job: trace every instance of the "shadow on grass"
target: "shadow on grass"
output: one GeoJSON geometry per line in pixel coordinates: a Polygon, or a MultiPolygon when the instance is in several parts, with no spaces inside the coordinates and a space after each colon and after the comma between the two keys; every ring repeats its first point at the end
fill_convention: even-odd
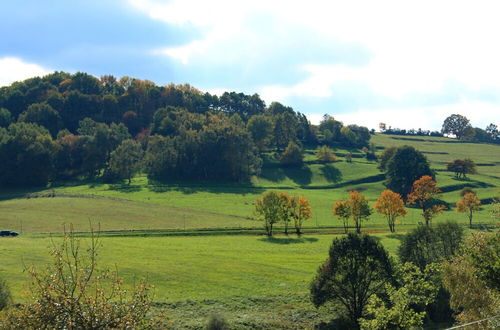
{"type": "Polygon", "coordinates": [[[128,193],[130,193],[137,192],[141,190],[141,185],[137,185],[121,183],[118,183],[114,184],[110,184],[108,189],[113,190],[128,193]]]}
{"type": "Polygon", "coordinates": [[[313,243],[318,241],[318,239],[317,238],[309,237],[295,237],[297,238],[285,237],[281,238],[275,237],[267,237],[259,239],[260,241],[272,243],[277,244],[288,245],[288,244],[309,243],[313,243]]]}
{"type": "Polygon", "coordinates": [[[282,168],[275,166],[273,166],[263,167],[260,177],[267,180],[274,182],[278,182],[283,181],[286,177],[286,176],[282,168]]]}
{"type": "Polygon", "coordinates": [[[335,183],[342,181],[342,174],[340,170],[331,165],[324,165],[324,166],[320,168],[320,170],[323,175],[328,182],[335,183]]]}
{"type": "Polygon", "coordinates": [[[311,169],[307,166],[302,166],[300,167],[285,167],[284,166],[283,171],[287,177],[288,177],[295,183],[299,185],[309,185],[312,181],[312,173],[311,169]]]}
{"type": "Polygon", "coordinates": [[[192,194],[200,192],[205,192],[219,194],[243,194],[241,195],[250,194],[260,194],[266,190],[262,187],[257,187],[250,184],[244,184],[232,183],[224,184],[212,182],[184,183],[164,181],[149,180],[147,187],[150,192],[162,193],[174,191],[181,192],[184,194],[192,194]]]}
{"type": "Polygon", "coordinates": [[[396,239],[400,240],[401,242],[406,235],[404,234],[394,233],[386,236],[388,237],[386,238],[396,239]]]}

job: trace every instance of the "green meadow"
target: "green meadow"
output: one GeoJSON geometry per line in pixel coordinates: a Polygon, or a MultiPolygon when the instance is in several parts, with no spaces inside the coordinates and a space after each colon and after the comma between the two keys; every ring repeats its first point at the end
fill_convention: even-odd
{"type": "MultiPolygon", "coordinates": [[[[353,163],[347,163],[344,157],[350,150],[334,149],[339,161],[326,165],[316,163],[313,150],[307,150],[304,167],[286,169],[270,159],[266,161],[260,176],[253,178],[252,183],[232,184],[199,182],[181,183],[176,182],[164,183],[151,182],[143,175],[134,177],[131,184],[108,184],[97,181],[78,181],[36,190],[0,190],[0,228],[21,232],[20,236],[13,238],[0,238],[0,276],[7,279],[17,301],[22,301],[28,283],[23,268],[27,265],[41,265],[49,260],[48,251],[51,241],[60,239],[60,233],[72,223],[77,232],[89,231],[89,222],[105,231],[101,239],[100,266],[116,268],[129,284],[144,276],[155,286],[155,300],[160,311],[175,324],[191,327],[200,326],[210,312],[217,311],[225,313],[238,324],[254,324],[258,319],[267,320],[266,326],[293,325],[299,329],[311,325],[299,322],[296,313],[303,313],[305,319],[332,318],[328,311],[315,310],[308,299],[308,286],[318,267],[327,255],[328,248],[335,234],[339,233],[342,225],[331,213],[332,203],[347,197],[348,191],[355,189],[363,193],[373,203],[384,189],[384,178],[373,161],[367,161],[360,152],[353,152],[353,163]],[[301,238],[279,235],[272,239],[263,236],[262,224],[254,218],[253,203],[260,194],[271,189],[307,197],[313,208],[313,217],[306,225],[306,234],[301,238]],[[271,315],[271,309],[278,311],[281,316],[271,315]],[[235,233],[244,235],[224,235],[235,233]]],[[[467,216],[456,212],[454,205],[463,187],[473,187],[484,204],[473,220],[479,230],[498,226],[489,213],[492,200],[500,195],[500,146],[496,145],[457,142],[446,138],[375,135],[372,139],[379,153],[388,146],[410,145],[425,153],[436,172],[438,185],[443,191],[441,198],[450,207],[433,222],[450,220],[468,224],[467,216]],[[447,162],[466,157],[476,161],[478,173],[458,181],[453,174],[445,171],[447,162]]],[[[396,225],[397,234],[389,234],[385,219],[374,213],[364,225],[366,231],[374,232],[394,256],[402,234],[422,221],[419,209],[409,208],[409,214],[396,225]]]]}

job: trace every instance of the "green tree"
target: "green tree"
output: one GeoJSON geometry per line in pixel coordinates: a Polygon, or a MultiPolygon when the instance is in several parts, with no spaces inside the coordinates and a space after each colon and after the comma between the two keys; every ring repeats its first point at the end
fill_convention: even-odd
{"type": "Polygon", "coordinates": [[[387,162],[386,169],[386,187],[402,196],[403,200],[407,200],[407,195],[409,194],[415,181],[425,175],[433,176],[433,172],[430,168],[427,158],[420,152],[410,146],[403,146],[396,149],[393,154],[387,162]]]}
{"type": "Polygon", "coordinates": [[[379,160],[379,164],[377,168],[381,171],[384,172],[387,170],[387,164],[394,154],[397,149],[396,147],[387,147],[389,148],[385,148],[383,152],[381,154],[379,160]]]}
{"type": "Polygon", "coordinates": [[[122,179],[127,179],[129,184],[131,183],[131,179],[134,175],[140,171],[141,167],[141,163],[143,155],[143,151],[141,145],[133,140],[129,139],[122,142],[122,144],[115,150],[111,154],[109,167],[112,172],[122,179]]]}
{"type": "Polygon", "coordinates": [[[8,127],[13,121],[12,116],[9,110],[4,108],[0,108],[0,127],[8,127]]]}
{"type": "Polygon", "coordinates": [[[273,130],[273,123],[271,118],[267,116],[263,115],[255,115],[250,118],[247,124],[247,128],[252,136],[254,142],[258,148],[260,152],[264,151],[271,141],[273,130]]]}
{"type": "Polygon", "coordinates": [[[411,263],[406,263],[398,267],[396,277],[399,283],[396,287],[386,283],[386,292],[387,298],[382,298],[375,294],[371,296],[367,307],[368,315],[364,318],[360,319],[361,329],[409,329],[423,326],[426,311],[419,311],[433,302],[436,298],[439,288],[440,282],[438,277],[439,272],[434,265],[430,265],[423,271],[411,263]]]}
{"type": "Polygon", "coordinates": [[[465,247],[462,254],[456,256],[451,260],[445,264],[443,281],[446,288],[450,293],[451,299],[451,306],[456,311],[458,323],[463,324],[484,319],[490,319],[478,325],[482,329],[498,329],[500,325],[498,318],[493,318],[492,317],[500,315],[500,232],[490,234],[482,233],[474,233],[466,240],[465,247]]]}
{"type": "Polygon", "coordinates": [[[294,113],[286,111],[287,112],[280,113],[274,116],[274,134],[275,144],[278,150],[281,150],[287,146],[291,143],[295,143],[297,139],[297,133],[298,121],[294,113]]]}
{"type": "Polygon", "coordinates": [[[382,294],[385,290],[385,284],[392,281],[393,271],[392,261],[383,246],[375,239],[367,235],[359,235],[351,233],[344,237],[334,239],[329,251],[329,257],[318,270],[316,276],[310,286],[312,303],[317,307],[329,302],[341,307],[351,322],[359,328],[358,320],[366,315],[366,308],[370,297],[375,294],[382,294]]]}
{"type": "Polygon", "coordinates": [[[473,133],[472,127],[469,120],[464,116],[457,114],[453,114],[446,118],[444,122],[441,130],[443,134],[451,134],[455,135],[458,140],[471,136],[473,133]]]}
{"type": "Polygon", "coordinates": [[[403,238],[399,247],[398,252],[399,258],[401,262],[410,262],[416,265],[423,271],[428,264],[440,262],[444,260],[449,260],[459,253],[460,246],[464,236],[463,228],[453,222],[439,223],[436,227],[423,226],[419,226],[406,234],[403,238]]]}
{"type": "Polygon", "coordinates": [[[466,178],[466,174],[476,174],[477,172],[475,163],[471,159],[465,158],[467,159],[457,159],[447,164],[447,170],[455,173],[456,178],[466,178]]]}
{"type": "Polygon", "coordinates": [[[11,124],[8,129],[0,128],[0,186],[45,186],[53,176],[54,172],[53,159],[55,153],[56,147],[48,131],[44,128],[33,123],[28,123],[20,122],[11,124]]]}
{"type": "Polygon", "coordinates": [[[269,237],[273,237],[273,226],[281,220],[282,216],[282,208],[280,196],[277,192],[273,191],[268,191],[259,197],[255,202],[255,214],[263,221],[266,232],[269,237]]]}
{"type": "Polygon", "coordinates": [[[25,112],[21,113],[18,120],[21,122],[34,123],[44,127],[48,129],[52,136],[52,138],[56,136],[58,131],[62,128],[62,121],[59,113],[46,103],[37,103],[29,106],[25,112]]]}
{"type": "Polygon", "coordinates": [[[302,165],[303,161],[303,151],[301,147],[295,143],[294,142],[290,142],[284,152],[281,154],[280,159],[281,163],[285,165],[294,166],[302,165]]]}

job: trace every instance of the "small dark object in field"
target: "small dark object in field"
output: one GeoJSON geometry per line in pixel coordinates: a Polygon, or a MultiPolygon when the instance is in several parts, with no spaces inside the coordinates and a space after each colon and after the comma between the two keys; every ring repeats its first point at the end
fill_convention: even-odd
{"type": "Polygon", "coordinates": [[[2,230],[4,231],[0,231],[0,236],[18,236],[19,234],[19,233],[12,231],[6,230],[2,230]]]}
{"type": "Polygon", "coordinates": [[[225,318],[222,315],[214,313],[210,317],[207,327],[208,330],[225,330],[229,329],[229,325],[225,318]]]}

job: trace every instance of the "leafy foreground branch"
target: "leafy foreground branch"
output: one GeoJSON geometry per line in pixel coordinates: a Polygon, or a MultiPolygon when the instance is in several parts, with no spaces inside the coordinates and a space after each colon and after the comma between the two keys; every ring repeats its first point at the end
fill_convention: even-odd
{"type": "Polygon", "coordinates": [[[26,303],[18,307],[10,308],[0,316],[0,329],[45,329],[49,328],[70,329],[136,328],[148,326],[146,316],[150,308],[151,300],[151,287],[143,280],[133,288],[130,294],[123,286],[123,280],[118,276],[117,271],[97,270],[97,260],[99,245],[99,235],[92,231],[89,246],[83,249],[80,239],[76,238],[72,230],[63,237],[60,243],[53,241],[51,251],[52,263],[48,265],[46,269],[39,269],[33,266],[24,268],[31,278],[31,294],[26,303]]]}

